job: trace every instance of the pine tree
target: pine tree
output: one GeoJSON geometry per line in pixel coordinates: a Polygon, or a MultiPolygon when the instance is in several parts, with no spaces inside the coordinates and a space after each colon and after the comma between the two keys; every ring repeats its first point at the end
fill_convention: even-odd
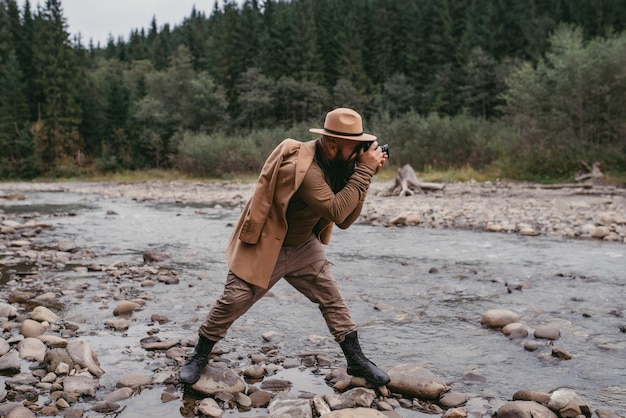
{"type": "Polygon", "coordinates": [[[81,149],[79,130],[81,112],[80,103],[82,72],[78,65],[70,43],[63,11],[59,0],[46,0],[44,8],[40,9],[35,21],[35,45],[34,62],[39,101],[37,104],[40,110],[37,122],[36,137],[39,152],[44,166],[51,168],[59,162],[72,161],[77,158],[81,149]]]}

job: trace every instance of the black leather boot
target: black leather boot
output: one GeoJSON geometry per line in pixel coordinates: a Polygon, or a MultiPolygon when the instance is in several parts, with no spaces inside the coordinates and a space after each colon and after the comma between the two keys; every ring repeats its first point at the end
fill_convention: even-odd
{"type": "Polygon", "coordinates": [[[344,341],[340,345],[347,361],[347,373],[353,376],[365,378],[368,382],[374,386],[382,386],[388,384],[390,380],[389,376],[368,359],[365,356],[362,352],[359,344],[357,332],[355,331],[345,336],[344,341]]]}
{"type": "Polygon", "coordinates": [[[207,365],[211,351],[216,342],[208,339],[200,334],[199,339],[194,351],[183,367],[181,369],[179,375],[179,381],[186,385],[191,385],[195,383],[199,380],[203,368],[207,365]]]}

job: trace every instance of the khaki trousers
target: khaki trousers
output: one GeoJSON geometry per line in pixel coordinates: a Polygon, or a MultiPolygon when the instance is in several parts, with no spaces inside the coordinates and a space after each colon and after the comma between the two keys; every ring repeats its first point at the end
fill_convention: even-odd
{"type": "Polygon", "coordinates": [[[352,320],[347,306],[331,273],[326,255],[322,245],[314,234],[302,244],[295,246],[285,246],[281,250],[267,289],[249,284],[229,271],[226,284],[222,294],[213,306],[199,329],[200,334],[213,341],[218,341],[224,338],[231,325],[260,299],[282,278],[310,300],[318,305],[329,330],[337,342],[342,342],[345,336],[355,330],[356,326],[352,320]]]}

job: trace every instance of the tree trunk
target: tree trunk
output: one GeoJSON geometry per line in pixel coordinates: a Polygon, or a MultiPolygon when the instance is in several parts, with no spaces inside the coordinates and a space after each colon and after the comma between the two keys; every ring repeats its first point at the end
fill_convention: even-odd
{"type": "Polygon", "coordinates": [[[444,190],[445,185],[437,183],[423,182],[417,178],[414,171],[410,165],[407,164],[397,170],[394,184],[388,191],[388,195],[410,196],[415,194],[416,192],[422,194],[428,191],[444,190]]]}

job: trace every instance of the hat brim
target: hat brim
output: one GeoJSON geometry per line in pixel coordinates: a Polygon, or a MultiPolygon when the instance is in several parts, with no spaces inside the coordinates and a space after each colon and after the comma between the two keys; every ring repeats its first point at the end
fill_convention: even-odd
{"type": "Polygon", "coordinates": [[[370,142],[375,140],[378,138],[375,136],[370,134],[364,133],[358,136],[346,136],[333,133],[323,129],[314,128],[310,128],[308,132],[316,133],[321,135],[339,138],[348,140],[366,142],[370,142]]]}

